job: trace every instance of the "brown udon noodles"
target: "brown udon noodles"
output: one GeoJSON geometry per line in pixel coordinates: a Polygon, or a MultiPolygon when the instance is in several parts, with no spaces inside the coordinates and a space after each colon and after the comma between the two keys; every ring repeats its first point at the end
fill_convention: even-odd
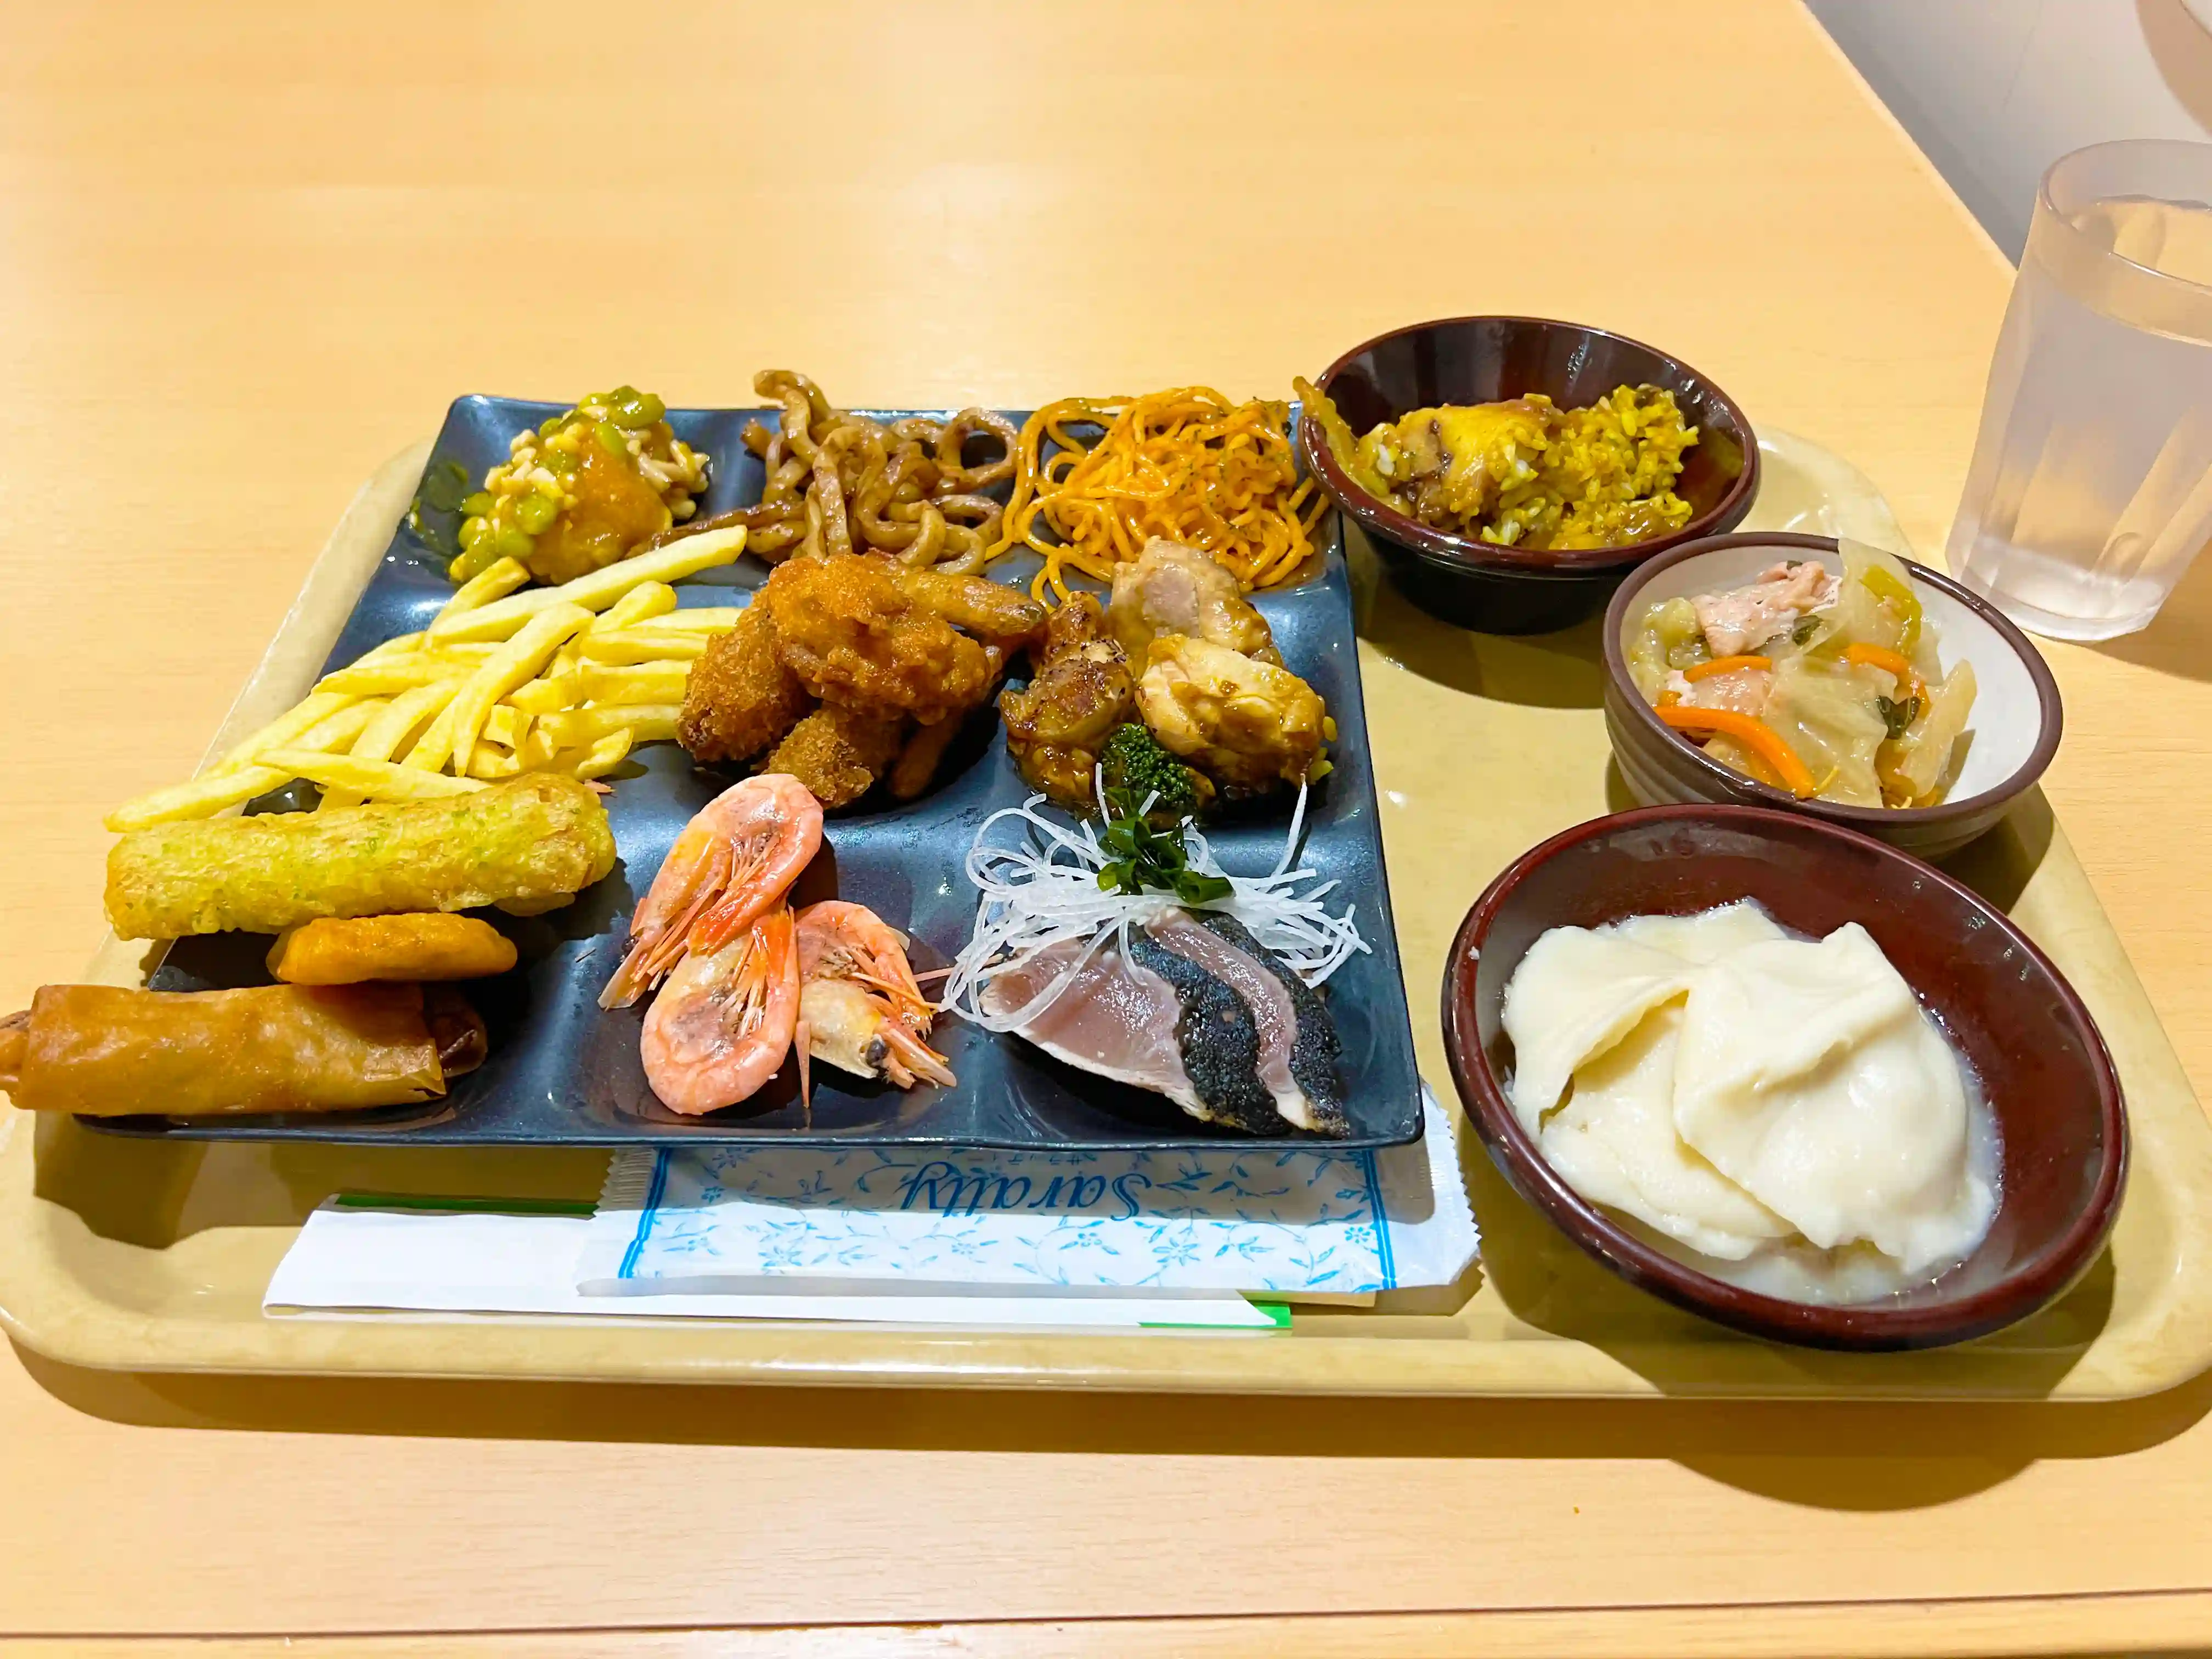
{"type": "Polygon", "coordinates": [[[1012,475],[1018,431],[994,412],[970,407],[944,421],[919,416],[884,422],[834,407],[811,379],[789,370],[767,370],[755,376],[755,392],[782,406],[777,429],[750,422],[741,435],[744,444],[764,465],[766,477],[761,502],[685,526],[678,534],[739,524],[748,527],[747,550],[775,562],[795,553],[883,552],[908,564],[966,574],[979,571],[1000,534],[1004,507],[982,491],[1012,475]],[[969,440],[986,439],[999,453],[973,466],[963,459],[969,440]]]}

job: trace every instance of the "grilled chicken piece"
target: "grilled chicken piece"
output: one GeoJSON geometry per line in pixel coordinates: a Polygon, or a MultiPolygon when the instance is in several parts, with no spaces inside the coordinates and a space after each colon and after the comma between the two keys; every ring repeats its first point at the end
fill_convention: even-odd
{"type": "Polygon", "coordinates": [[[999,705],[1006,723],[1009,751],[1025,781],[1065,807],[1081,811],[1091,806],[1098,750],[1115,726],[1130,718],[1135,694],[1127,664],[1119,647],[1103,635],[1103,613],[1096,598],[1079,592],[1054,611],[1048,623],[1042,663],[1028,687],[1002,692],[999,705]]]}
{"type": "Polygon", "coordinates": [[[1109,611],[1109,629],[1128,660],[1141,663],[1154,638],[1166,633],[1195,637],[1268,663],[1280,664],[1267,621],[1244,597],[1236,576],[1206,552],[1158,537],[1150,539],[1137,561],[1116,567],[1109,611]]]}
{"type": "Polygon", "coordinates": [[[1326,712],[1322,700],[1305,682],[1285,669],[1194,638],[1167,634],[1152,642],[1136,696],[1141,715],[1162,745],[1210,776],[1226,791],[1252,794],[1304,780],[1320,755],[1326,712]]]}
{"type": "Polygon", "coordinates": [[[1547,447],[1546,408],[1537,401],[1520,399],[1469,406],[1448,406],[1415,410],[1363,441],[1362,451],[1425,523],[1470,522],[1491,508],[1501,489],[1534,477],[1534,463],[1547,447]]]}

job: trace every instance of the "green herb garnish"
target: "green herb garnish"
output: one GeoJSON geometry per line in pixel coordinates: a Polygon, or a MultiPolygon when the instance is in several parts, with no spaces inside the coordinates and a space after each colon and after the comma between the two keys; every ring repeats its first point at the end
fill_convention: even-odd
{"type": "Polygon", "coordinates": [[[1164,748],[1146,726],[1131,722],[1117,726],[1098,753],[1105,785],[1109,791],[1119,789],[1139,804],[1152,799],[1147,816],[1164,829],[1195,816],[1212,799],[1213,791],[1208,781],[1164,748]]]}
{"type": "Polygon", "coordinates": [[[1229,880],[1190,868],[1183,836],[1190,820],[1185,817],[1164,826],[1148,821],[1140,810],[1144,800],[1127,788],[1109,787],[1104,792],[1108,822],[1099,838],[1110,860],[1097,874],[1097,886],[1103,890],[1133,895],[1154,892],[1170,894],[1185,905],[1199,905],[1228,896],[1233,889],[1229,880]]]}
{"type": "Polygon", "coordinates": [[[1792,629],[1790,637],[1793,642],[1801,647],[1808,645],[1817,633],[1820,626],[1820,620],[1816,617],[1808,616],[1799,621],[1792,629]]]}
{"type": "Polygon", "coordinates": [[[1885,722],[1888,738],[1893,740],[1902,738],[1918,716],[1921,709],[1921,700],[1917,696],[1895,700],[1878,696],[1876,699],[1878,708],[1885,722]]]}

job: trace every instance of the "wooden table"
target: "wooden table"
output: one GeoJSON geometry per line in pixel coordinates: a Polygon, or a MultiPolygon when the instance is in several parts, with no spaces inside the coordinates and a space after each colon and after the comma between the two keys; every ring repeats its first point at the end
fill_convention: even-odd
{"type": "MultiPolygon", "coordinates": [[[[0,1002],[75,972],[98,933],[103,808],[187,769],[358,480],[472,388],[552,398],[627,379],[685,404],[744,401],[755,368],[799,366],[852,403],[1000,403],[1191,380],[1277,394],[1350,343],[1401,321],[1475,310],[1575,316],[1662,343],[1720,378],[1754,416],[1855,457],[1886,489],[1923,554],[1938,550],[1966,465],[2008,269],[1808,17],[1784,0],[1564,5],[1221,1],[657,9],[549,1],[463,9],[402,0],[374,8],[9,6],[0,46],[0,376],[10,408],[0,471],[0,617],[11,781],[0,808],[0,1002]]],[[[326,1633],[286,1651],[744,1653],[1978,1652],[2173,1644],[2212,1629],[2212,1380],[2130,1406],[2030,1408],[1248,1401],[196,1379],[78,1373],[21,1353],[0,1360],[0,1632],[145,1637],[113,1651],[179,1651],[187,1633],[326,1633]],[[867,1632],[726,1632],[849,1620],[867,1632]]],[[[2054,647],[2069,729],[2049,788],[2192,1073],[2212,1098],[2211,858],[2212,561],[2154,631],[2101,652],[2054,647]]]]}

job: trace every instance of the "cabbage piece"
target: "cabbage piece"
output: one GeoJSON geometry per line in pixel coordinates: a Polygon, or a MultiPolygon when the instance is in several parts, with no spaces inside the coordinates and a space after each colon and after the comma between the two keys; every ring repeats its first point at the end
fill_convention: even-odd
{"type": "Polygon", "coordinates": [[[1896,651],[1911,659],[1924,678],[1941,669],[1933,658],[1932,631],[1923,627],[1921,607],[1902,561],[1869,544],[1845,540],[1840,545],[1844,568],[1836,601],[1827,614],[1834,629],[1820,641],[1838,654],[1850,643],[1863,643],[1896,651]],[[1924,645],[1929,653],[1924,660],[1920,652],[1924,645]]]}
{"type": "Polygon", "coordinates": [[[1875,670],[1801,655],[1777,662],[1764,719],[1802,759],[1817,785],[1820,798],[1841,804],[1875,807],[1883,805],[1882,790],[1875,768],[1876,757],[1888,733],[1877,700],[1890,684],[1890,677],[1875,670]]]}
{"type": "Polygon", "coordinates": [[[1941,683],[1929,681],[1927,705],[1900,738],[1883,744],[1878,769],[1893,804],[1911,805],[1923,802],[1943,785],[1958,741],[1964,732],[1977,693],[1972,663],[1962,660],[1941,683]]]}
{"type": "Polygon", "coordinates": [[[1655,703],[1671,671],[1691,666],[1709,658],[1693,606],[1686,598],[1677,598],[1649,606],[1626,653],[1632,677],[1646,702],[1655,703]]]}
{"type": "Polygon", "coordinates": [[[1787,787],[1767,763],[1740,739],[1728,733],[1714,733],[1704,742],[1704,751],[1708,757],[1753,780],[1775,788],[1786,790],[1787,787]]]}

